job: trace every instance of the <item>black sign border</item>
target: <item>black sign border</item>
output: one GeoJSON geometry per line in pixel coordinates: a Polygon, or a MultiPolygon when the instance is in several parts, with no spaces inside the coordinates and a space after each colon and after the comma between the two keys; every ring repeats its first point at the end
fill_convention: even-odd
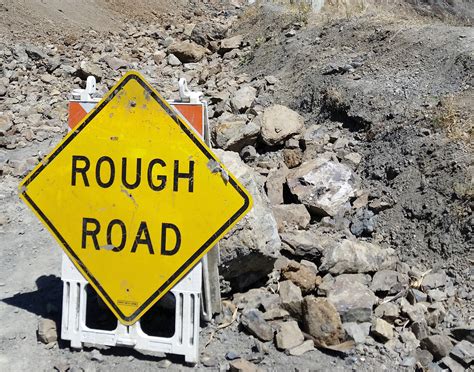
{"type": "Polygon", "coordinates": [[[43,220],[61,243],[81,268],[88,278],[95,286],[123,321],[129,323],[137,321],[141,312],[152,303],[161,294],[170,290],[169,286],[173,281],[185,271],[196,263],[196,258],[209,248],[216,243],[216,239],[235,221],[246,211],[250,204],[250,200],[248,196],[230,175],[228,181],[244,199],[244,203],[242,207],[211,236],[183,265],[130,316],[125,316],[104,290],[100,284],[96,279],[89,271],[73,250],[52,223],[30,197],[27,192],[27,187],[55,158],[95,117],[122,89],[130,80],[135,80],[143,87],[148,94],[156,100],[163,109],[187,135],[202,152],[206,155],[209,160],[217,160],[197,138],[196,135],[181,119],[139,75],[134,73],[129,73],[117,86],[71,134],[34,172],[24,183],[21,193],[31,206],[43,220]]]}

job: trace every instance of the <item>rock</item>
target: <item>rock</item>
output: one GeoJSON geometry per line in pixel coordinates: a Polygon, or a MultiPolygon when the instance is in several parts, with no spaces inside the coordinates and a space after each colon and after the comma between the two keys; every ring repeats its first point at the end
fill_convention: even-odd
{"type": "Polygon", "coordinates": [[[219,54],[223,55],[224,54],[234,49],[238,49],[242,43],[243,39],[243,35],[239,35],[221,40],[219,51],[219,54]]]}
{"type": "Polygon", "coordinates": [[[370,332],[371,323],[367,322],[363,323],[350,322],[344,323],[342,325],[347,335],[351,339],[357,344],[365,343],[366,339],[370,332]]]}
{"type": "Polygon", "coordinates": [[[301,309],[303,298],[302,293],[300,288],[294,284],[289,280],[287,280],[279,283],[279,293],[281,301],[281,307],[286,310],[290,312],[291,315],[297,317],[297,318],[301,317],[301,309]]]}
{"type": "Polygon", "coordinates": [[[206,367],[210,368],[211,367],[215,367],[218,365],[218,361],[214,357],[205,355],[200,358],[200,362],[206,367]]]}
{"type": "Polygon", "coordinates": [[[379,318],[383,318],[383,319],[392,323],[398,318],[400,314],[400,310],[398,305],[392,302],[386,302],[376,307],[374,311],[374,315],[379,318]]]}
{"type": "Polygon", "coordinates": [[[7,86],[1,83],[0,84],[0,97],[4,97],[7,93],[7,86]]]}
{"type": "Polygon", "coordinates": [[[446,356],[450,353],[453,348],[453,346],[448,336],[442,335],[432,335],[421,340],[420,344],[421,348],[427,350],[434,356],[435,360],[438,360],[446,356]]]}
{"type": "Polygon", "coordinates": [[[306,148],[306,152],[314,154],[314,153],[318,153],[323,151],[325,145],[329,143],[330,139],[327,128],[323,127],[320,125],[311,125],[305,132],[303,139],[303,143],[306,148]]]}
{"type": "Polygon", "coordinates": [[[424,276],[422,282],[421,287],[425,292],[431,289],[433,289],[443,287],[446,285],[447,279],[446,273],[443,271],[438,271],[440,272],[430,273],[424,276]]]}
{"type": "Polygon", "coordinates": [[[247,85],[242,87],[235,92],[231,98],[230,102],[234,113],[236,114],[240,113],[244,113],[247,109],[251,107],[255,99],[257,94],[257,90],[251,86],[247,85]]]}
{"type": "Polygon", "coordinates": [[[413,356],[410,356],[403,358],[401,362],[400,361],[400,366],[414,369],[417,361],[416,362],[416,358],[413,356]]]}
{"type": "Polygon", "coordinates": [[[168,48],[168,53],[174,54],[182,63],[198,62],[205,56],[206,49],[199,45],[193,42],[187,41],[180,42],[173,42],[168,48]]]}
{"type": "Polygon", "coordinates": [[[239,151],[244,147],[248,145],[255,145],[260,129],[254,121],[247,123],[245,119],[237,116],[226,117],[220,118],[218,123],[214,128],[214,132],[215,142],[218,147],[226,150],[239,151]]]}
{"type": "Polygon", "coordinates": [[[452,358],[448,356],[446,356],[441,360],[441,364],[447,367],[450,371],[451,372],[462,372],[466,371],[466,368],[460,363],[452,358]]]}
{"type": "Polygon", "coordinates": [[[334,216],[339,213],[348,206],[349,199],[355,195],[356,189],[356,183],[355,176],[350,168],[345,165],[328,160],[324,158],[318,158],[306,162],[289,173],[287,177],[287,182],[291,193],[302,203],[307,206],[310,212],[315,214],[324,216],[327,215],[334,216]]]}
{"type": "Polygon", "coordinates": [[[443,301],[447,299],[447,296],[445,292],[438,289],[427,290],[427,294],[431,302],[439,302],[443,301]]]}
{"type": "Polygon", "coordinates": [[[365,285],[359,282],[354,281],[349,278],[337,277],[335,281],[330,287],[328,291],[327,299],[335,306],[343,321],[346,322],[370,322],[372,319],[372,308],[377,302],[377,298],[373,292],[365,285]]]}
{"type": "Polygon", "coordinates": [[[460,327],[454,328],[450,330],[451,334],[455,339],[460,340],[466,340],[472,343],[474,343],[474,327],[470,326],[462,326],[464,327],[460,327]]]}
{"type": "Polygon", "coordinates": [[[256,365],[244,359],[241,358],[231,362],[229,366],[229,371],[232,372],[259,372],[259,370],[256,365]]]}
{"type": "Polygon", "coordinates": [[[370,236],[375,230],[376,218],[373,212],[369,210],[365,209],[358,209],[352,219],[350,229],[352,234],[357,237],[362,236],[370,236]]]}
{"type": "Polygon", "coordinates": [[[407,329],[402,329],[400,332],[399,337],[402,342],[403,342],[404,346],[404,350],[411,351],[412,351],[419,347],[420,343],[418,339],[416,337],[414,333],[407,329]]]}
{"type": "Polygon", "coordinates": [[[320,284],[321,284],[322,278],[316,275],[312,269],[303,265],[299,264],[295,262],[290,262],[288,266],[282,269],[281,276],[286,280],[290,280],[301,289],[303,294],[307,294],[311,292],[320,284]]]}
{"type": "Polygon", "coordinates": [[[251,162],[255,160],[258,156],[258,154],[254,146],[250,145],[246,145],[240,152],[240,156],[244,162],[251,162]]]}
{"type": "Polygon", "coordinates": [[[431,304],[428,308],[428,313],[425,318],[428,325],[434,328],[436,328],[440,322],[441,323],[444,319],[446,314],[446,310],[442,304],[438,302],[438,303],[431,304]]]}
{"type": "Polygon", "coordinates": [[[261,135],[264,142],[269,145],[276,145],[284,142],[288,138],[295,134],[300,134],[304,128],[304,118],[294,111],[284,106],[278,105],[274,105],[264,110],[264,111],[259,117],[261,121],[261,135]]]}
{"type": "Polygon", "coordinates": [[[177,66],[181,65],[181,61],[173,54],[169,54],[167,60],[169,65],[172,66],[177,66]]]}
{"type": "Polygon", "coordinates": [[[189,37],[191,36],[194,28],[195,28],[196,24],[194,23],[189,23],[184,26],[183,34],[189,37]]]}
{"type": "Polygon", "coordinates": [[[263,182],[253,170],[242,162],[238,154],[215,149],[214,152],[221,160],[233,175],[238,178],[251,194],[253,199],[253,209],[219,242],[221,259],[220,272],[224,279],[230,281],[235,289],[240,290],[266,277],[273,269],[273,264],[280,251],[281,243],[278,233],[277,224],[273,216],[269,202],[263,188],[263,182]]]}
{"type": "Polygon", "coordinates": [[[306,340],[300,345],[296,346],[292,348],[288,351],[288,354],[294,356],[300,356],[306,353],[307,352],[314,350],[314,344],[313,340],[306,340]]]}
{"type": "Polygon", "coordinates": [[[359,164],[361,161],[362,157],[359,153],[353,152],[350,153],[344,156],[344,162],[345,162],[350,166],[354,168],[356,168],[359,164]]]}
{"type": "Polygon", "coordinates": [[[450,353],[451,357],[453,358],[466,367],[470,366],[474,360],[474,345],[470,342],[466,340],[463,340],[457,344],[453,348],[450,353]]]}
{"type": "Polygon", "coordinates": [[[287,148],[283,150],[283,155],[284,161],[288,168],[292,169],[299,166],[302,163],[303,159],[303,153],[301,149],[300,148],[290,149],[287,148]]]}
{"type": "Polygon", "coordinates": [[[421,340],[429,336],[429,330],[427,325],[425,321],[424,320],[419,322],[414,322],[411,326],[412,331],[415,335],[418,340],[421,340]]]}
{"type": "Polygon", "coordinates": [[[96,64],[90,61],[83,60],[80,64],[80,66],[76,73],[82,80],[86,80],[88,76],[93,76],[95,77],[97,82],[100,82],[103,76],[103,72],[101,68],[96,64]]]}
{"type": "Polygon", "coordinates": [[[25,51],[29,58],[30,58],[35,61],[36,61],[49,58],[48,57],[46,53],[45,53],[39,48],[35,46],[31,45],[25,45],[25,51]]]}
{"type": "Polygon", "coordinates": [[[403,297],[400,301],[401,310],[411,321],[416,322],[420,322],[424,320],[425,318],[426,307],[423,304],[419,303],[414,304],[416,305],[412,305],[404,298],[403,297]]]}
{"type": "Polygon", "coordinates": [[[269,292],[266,288],[253,288],[248,291],[244,293],[238,293],[234,294],[233,301],[238,308],[242,310],[255,309],[263,309],[268,310],[272,308],[276,308],[280,302],[280,298],[278,294],[269,292]]]}
{"type": "Polygon", "coordinates": [[[158,65],[166,58],[166,52],[159,50],[154,52],[153,57],[154,62],[158,65]]]}
{"type": "Polygon", "coordinates": [[[225,358],[228,360],[235,360],[240,358],[240,355],[237,353],[233,351],[230,351],[225,354],[225,358]]]}
{"type": "Polygon", "coordinates": [[[415,357],[417,361],[417,362],[421,364],[421,366],[426,367],[433,361],[433,356],[429,351],[420,349],[416,349],[415,352],[415,357]]]}
{"type": "Polygon", "coordinates": [[[333,274],[350,273],[362,273],[373,272],[394,267],[395,263],[394,249],[382,249],[377,245],[365,242],[348,240],[341,241],[336,245],[325,250],[323,255],[322,264],[320,268],[321,271],[328,271],[333,274]]]}
{"type": "Polygon", "coordinates": [[[12,128],[13,124],[9,116],[8,116],[4,114],[0,113],[0,136],[5,136],[6,132],[12,128]]]}
{"type": "Polygon", "coordinates": [[[40,80],[45,83],[47,84],[51,84],[55,79],[55,77],[49,74],[45,73],[40,76],[40,80]]]}
{"type": "Polygon", "coordinates": [[[287,311],[283,309],[277,308],[272,308],[263,313],[263,318],[268,321],[269,320],[287,319],[290,317],[290,313],[287,311]]]}
{"type": "Polygon", "coordinates": [[[382,270],[375,273],[373,279],[370,289],[376,293],[382,292],[391,295],[396,294],[401,291],[408,287],[408,276],[404,275],[393,270],[382,270]]]}
{"type": "Polygon", "coordinates": [[[282,249],[289,252],[294,256],[306,258],[310,260],[319,259],[322,253],[326,249],[334,244],[332,236],[325,235],[321,233],[309,230],[308,231],[302,230],[295,230],[291,231],[286,231],[280,234],[281,239],[283,243],[282,249]]]}
{"type": "Polygon", "coordinates": [[[302,344],[304,340],[304,336],[300,329],[299,329],[297,321],[288,321],[280,324],[278,331],[275,338],[275,342],[278,349],[286,350],[291,349],[297,346],[302,344]]]}
{"type": "Polygon", "coordinates": [[[261,312],[255,309],[251,309],[253,310],[248,310],[242,313],[241,319],[241,323],[245,328],[249,332],[255,336],[262,341],[269,341],[273,339],[273,330],[269,324],[265,321],[261,312]]]}
{"type": "Polygon", "coordinates": [[[203,22],[196,24],[191,34],[191,39],[198,44],[206,47],[213,41],[223,39],[227,30],[226,27],[218,23],[211,21],[203,22]]]}
{"type": "Polygon", "coordinates": [[[310,224],[311,217],[305,206],[301,204],[284,204],[280,205],[276,205],[272,206],[273,213],[278,225],[278,231],[281,232],[286,230],[299,229],[304,229],[310,224]]]}
{"type": "Polygon", "coordinates": [[[322,345],[336,345],[340,343],[344,340],[345,336],[344,330],[342,326],[341,320],[336,308],[330,302],[323,298],[317,298],[313,296],[308,296],[304,298],[303,307],[303,321],[305,330],[316,339],[314,340],[322,345]]]}
{"type": "Polygon", "coordinates": [[[113,56],[106,56],[104,59],[104,60],[111,69],[116,70],[128,68],[129,65],[127,61],[118,58],[113,56]]]}
{"type": "Polygon", "coordinates": [[[104,357],[100,352],[99,350],[95,349],[90,353],[90,358],[92,361],[96,361],[99,362],[99,363],[104,361],[104,357]]]}
{"type": "Polygon", "coordinates": [[[427,302],[428,298],[427,294],[426,294],[423,292],[413,288],[412,289],[411,287],[407,293],[407,299],[413,306],[415,303],[422,302],[427,302]]]}
{"type": "Polygon", "coordinates": [[[394,337],[393,329],[392,325],[382,319],[376,318],[375,318],[371,328],[371,332],[374,336],[375,337],[383,342],[390,340],[394,337]]]}
{"type": "Polygon", "coordinates": [[[58,337],[56,325],[55,321],[48,319],[41,318],[39,321],[38,325],[37,334],[38,340],[46,344],[57,341],[58,337]]]}
{"type": "Polygon", "coordinates": [[[272,205],[276,205],[283,204],[284,200],[283,189],[286,182],[286,178],[289,171],[287,167],[284,165],[276,169],[272,169],[269,173],[266,180],[266,189],[268,197],[272,205]]]}
{"type": "Polygon", "coordinates": [[[169,360],[167,359],[163,359],[159,361],[154,365],[158,368],[168,369],[172,364],[173,363],[169,360]]]}

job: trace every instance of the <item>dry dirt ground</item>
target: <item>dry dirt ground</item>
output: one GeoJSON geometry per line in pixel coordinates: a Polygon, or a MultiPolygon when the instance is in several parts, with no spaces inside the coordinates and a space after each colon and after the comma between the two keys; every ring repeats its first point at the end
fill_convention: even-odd
{"type": "MultiPolygon", "coordinates": [[[[471,26],[472,1],[459,2],[459,9],[444,3],[433,11],[420,1],[416,10],[405,6],[377,11],[337,9],[333,13],[316,16],[299,7],[288,9],[271,5],[244,9],[199,2],[140,0],[131,5],[126,0],[36,1],[0,1],[0,44],[10,46],[25,42],[41,47],[56,48],[61,58],[68,39],[79,40],[83,34],[96,43],[89,46],[91,55],[111,40],[126,39],[135,32],[164,24],[182,25],[195,18],[236,17],[230,33],[244,35],[248,42],[247,53],[240,56],[235,71],[256,80],[271,75],[277,78],[274,88],[260,92],[258,105],[284,104],[303,115],[306,123],[323,125],[330,132],[339,131],[362,156],[358,174],[376,213],[374,232],[363,227],[356,235],[395,249],[400,260],[423,271],[444,268],[462,294],[454,307],[459,323],[472,324],[473,203],[472,126],[474,103],[474,32],[471,26]]],[[[63,341],[46,345],[38,341],[36,332],[39,320],[45,317],[59,322],[62,296],[60,273],[61,250],[36,218],[18,198],[17,185],[25,170],[17,172],[0,172],[0,371],[103,371],[154,370],[158,368],[226,370],[229,363],[224,356],[230,351],[251,360],[255,355],[253,338],[240,331],[237,323],[217,333],[207,346],[215,325],[202,328],[200,340],[201,355],[216,358],[216,366],[186,366],[180,358],[168,357],[172,365],[165,364],[163,355],[153,356],[122,348],[104,348],[99,355],[90,348],[75,352],[63,341]]],[[[372,344],[343,356],[318,349],[299,357],[290,357],[272,347],[258,364],[263,370],[334,371],[357,370],[389,371],[402,369],[399,356],[379,344],[372,344]]],[[[64,134],[65,106],[54,111],[40,111],[56,128],[40,139],[28,140],[17,146],[3,141],[0,149],[0,162],[12,168],[21,159],[40,159],[64,134]]],[[[49,101],[32,84],[32,91],[18,92],[27,109],[66,100],[69,89],[83,83],[70,77],[66,88],[49,101]]],[[[371,220],[354,211],[335,217],[333,223],[343,229],[371,220]]],[[[135,68],[145,68],[148,59],[129,41],[128,46],[135,68]]],[[[257,150],[261,156],[271,158],[274,151],[259,143],[257,150]]],[[[110,73],[105,84],[111,84],[119,75],[110,73]]],[[[0,69],[8,56],[0,54],[0,69]]],[[[10,110],[0,101],[0,113],[10,110]]]]}

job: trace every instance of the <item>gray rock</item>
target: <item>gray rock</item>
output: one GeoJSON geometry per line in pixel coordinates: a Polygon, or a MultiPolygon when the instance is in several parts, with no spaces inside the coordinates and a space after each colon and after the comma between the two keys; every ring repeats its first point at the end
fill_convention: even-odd
{"type": "Polygon", "coordinates": [[[278,349],[286,350],[291,349],[297,346],[302,344],[304,340],[304,336],[299,327],[297,321],[289,321],[280,324],[278,331],[275,338],[275,343],[278,349]]]}
{"type": "Polygon", "coordinates": [[[99,363],[104,361],[104,357],[100,352],[99,350],[95,349],[90,353],[90,358],[92,361],[96,361],[99,362],[99,363]]]}
{"type": "Polygon", "coordinates": [[[419,290],[413,288],[409,288],[411,289],[407,292],[407,300],[413,305],[418,302],[427,302],[428,298],[427,294],[419,290]]]}
{"type": "Polygon", "coordinates": [[[166,58],[166,52],[159,50],[154,52],[153,57],[154,62],[158,65],[166,58]]]}
{"type": "Polygon", "coordinates": [[[268,197],[272,205],[284,204],[284,197],[283,192],[284,184],[286,184],[286,178],[289,171],[285,164],[276,169],[272,169],[269,173],[266,180],[266,189],[268,197]]]}
{"type": "Polygon", "coordinates": [[[407,329],[402,329],[399,334],[399,339],[403,342],[404,346],[404,350],[411,352],[412,351],[419,347],[420,343],[413,332],[407,329]]]}
{"type": "Polygon", "coordinates": [[[169,54],[167,60],[169,65],[172,66],[177,66],[181,65],[181,61],[173,54],[169,54]]]}
{"type": "Polygon", "coordinates": [[[294,356],[300,356],[306,353],[307,352],[314,350],[314,344],[313,340],[306,340],[300,345],[293,348],[288,351],[288,354],[294,356]]]}
{"type": "Polygon", "coordinates": [[[0,113],[0,136],[5,136],[6,132],[12,128],[13,124],[12,120],[11,119],[8,115],[0,113]]]}
{"type": "Polygon", "coordinates": [[[417,362],[416,358],[413,356],[409,356],[404,358],[403,358],[401,362],[400,361],[400,366],[404,367],[413,368],[414,368],[417,362]]]}
{"type": "Polygon", "coordinates": [[[333,237],[309,230],[294,230],[280,233],[280,236],[283,243],[282,249],[289,252],[294,256],[300,257],[304,257],[311,260],[320,258],[323,251],[334,244],[333,237]]]}
{"type": "Polygon", "coordinates": [[[233,351],[230,351],[225,354],[225,358],[228,360],[235,360],[240,358],[240,355],[237,353],[233,351]]]}
{"type": "Polygon", "coordinates": [[[400,310],[398,305],[395,303],[391,302],[387,302],[380,305],[376,307],[374,311],[374,315],[379,318],[381,318],[392,323],[398,318],[400,314],[400,310]]]}
{"type": "Polygon", "coordinates": [[[277,222],[279,233],[286,230],[297,229],[305,229],[309,225],[311,217],[305,206],[301,204],[283,204],[281,205],[274,205],[272,208],[275,218],[277,222]]]}
{"type": "Polygon", "coordinates": [[[325,251],[320,269],[334,274],[349,273],[360,273],[373,272],[394,267],[395,263],[394,249],[382,249],[377,245],[365,242],[348,240],[346,239],[334,246],[329,248],[325,251]]]}
{"type": "Polygon", "coordinates": [[[441,364],[448,368],[450,371],[451,372],[462,372],[466,371],[466,368],[460,363],[452,358],[448,356],[446,356],[441,360],[441,364]]]}
{"type": "Polygon", "coordinates": [[[241,358],[231,362],[229,365],[229,371],[232,372],[258,372],[259,370],[256,365],[245,359],[241,358]]]}
{"type": "Polygon", "coordinates": [[[239,154],[243,161],[244,160],[246,162],[251,162],[255,160],[258,156],[258,154],[254,146],[250,145],[246,145],[248,146],[243,147],[239,154]]]}
{"type": "Polygon", "coordinates": [[[48,319],[41,318],[38,323],[37,336],[39,341],[40,341],[46,344],[57,341],[58,339],[58,335],[55,321],[48,319]]]}
{"type": "Polygon", "coordinates": [[[460,327],[454,328],[450,330],[451,334],[455,339],[460,340],[466,340],[472,343],[474,343],[474,327],[470,326],[462,326],[464,327],[460,327]]]}
{"type": "Polygon", "coordinates": [[[269,320],[287,319],[290,317],[290,313],[286,310],[278,308],[274,308],[270,309],[264,313],[263,314],[263,318],[268,321],[269,320]]]}
{"type": "Polygon", "coordinates": [[[370,289],[376,293],[381,292],[387,293],[389,295],[396,294],[401,291],[408,287],[408,276],[405,275],[393,270],[382,270],[375,273],[370,289]]]}
{"type": "Polygon", "coordinates": [[[421,364],[421,366],[426,367],[433,361],[433,355],[427,350],[420,349],[416,349],[415,353],[415,357],[417,361],[417,362],[421,364]]]}
{"type": "Polygon", "coordinates": [[[428,290],[443,287],[446,285],[447,279],[446,273],[443,271],[438,271],[440,272],[430,273],[424,276],[424,277],[421,284],[422,288],[425,292],[428,290]]]}
{"type": "Polygon", "coordinates": [[[419,322],[414,322],[411,326],[412,331],[415,335],[418,340],[421,340],[429,336],[429,330],[427,325],[425,321],[424,320],[419,322]]]}
{"type": "Polygon", "coordinates": [[[438,303],[431,304],[428,308],[428,313],[425,318],[428,325],[434,328],[435,328],[443,321],[446,314],[446,310],[442,304],[438,302],[438,303]]]}
{"type": "Polygon", "coordinates": [[[450,353],[453,348],[453,346],[448,336],[442,335],[432,335],[421,340],[420,344],[421,348],[427,350],[434,356],[435,360],[438,360],[446,356],[450,353]]]}
{"type": "Polygon", "coordinates": [[[47,73],[40,75],[40,80],[45,83],[48,84],[50,84],[54,82],[55,81],[55,77],[47,73]]]}
{"type": "Polygon", "coordinates": [[[255,145],[260,129],[254,120],[247,123],[245,118],[237,116],[228,116],[219,119],[218,123],[214,128],[214,132],[215,142],[218,147],[224,149],[224,150],[239,151],[244,147],[248,145],[255,145]]]}
{"type": "Polygon", "coordinates": [[[243,40],[243,36],[242,35],[238,35],[233,37],[232,37],[221,40],[220,44],[219,53],[220,54],[222,55],[234,49],[238,49],[241,45],[243,40]]]}
{"type": "Polygon", "coordinates": [[[415,305],[411,305],[404,297],[400,301],[401,310],[411,321],[416,322],[420,322],[424,321],[427,308],[421,303],[416,303],[415,305]]]}
{"type": "Polygon", "coordinates": [[[256,309],[260,310],[263,309],[268,310],[268,309],[277,307],[280,301],[280,298],[278,294],[269,292],[266,288],[253,288],[248,291],[244,293],[238,293],[234,294],[233,303],[240,309],[246,310],[251,309],[256,309]]]}
{"type": "Polygon", "coordinates": [[[445,292],[438,289],[427,290],[427,294],[431,302],[439,302],[443,301],[447,299],[447,296],[445,292]]]}
{"type": "Polygon", "coordinates": [[[243,163],[237,153],[224,151],[216,149],[215,153],[234,176],[239,179],[253,197],[253,209],[219,242],[221,260],[220,273],[239,291],[264,278],[272,271],[274,262],[279,253],[281,245],[276,221],[272,213],[269,201],[263,189],[263,180],[249,167],[243,163]]]}
{"type": "Polygon", "coordinates": [[[104,57],[104,60],[111,69],[116,70],[128,68],[129,65],[128,62],[122,59],[112,56],[108,56],[104,57]]]}
{"type": "Polygon", "coordinates": [[[304,298],[303,307],[303,321],[305,329],[318,342],[322,345],[335,345],[341,343],[345,337],[345,333],[341,323],[341,319],[335,307],[330,302],[323,298],[317,298],[313,296],[308,296],[304,298]]]}
{"type": "Polygon", "coordinates": [[[288,138],[296,134],[300,134],[304,128],[304,118],[296,112],[284,106],[278,105],[274,105],[264,110],[264,111],[259,117],[261,121],[261,134],[264,142],[269,145],[276,145],[284,142],[288,138]]]}
{"type": "Polygon", "coordinates": [[[339,213],[348,206],[349,199],[355,195],[356,189],[356,183],[355,176],[351,169],[345,165],[328,160],[325,158],[318,158],[306,162],[289,173],[287,177],[287,182],[291,193],[297,197],[299,201],[307,206],[311,213],[324,216],[327,215],[334,216],[339,213]]]}
{"type": "Polygon", "coordinates": [[[287,280],[279,283],[279,292],[281,303],[281,307],[289,312],[293,316],[300,318],[302,313],[302,306],[303,298],[301,289],[297,286],[290,280],[287,280]]]}
{"type": "Polygon", "coordinates": [[[248,332],[255,336],[262,341],[269,341],[273,339],[273,335],[274,333],[272,328],[265,320],[261,312],[255,309],[251,309],[243,312],[241,316],[241,323],[248,332]]]}
{"type": "MultiPolygon", "coordinates": [[[[243,113],[249,108],[250,108],[255,100],[257,94],[257,90],[251,86],[245,85],[236,91],[231,98],[230,102],[234,113],[238,114],[239,113],[243,113]]],[[[261,128],[258,126],[259,130],[261,128]]]]}
{"type": "Polygon", "coordinates": [[[370,332],[370,329],[372,324],[368,322],[362,323],[349,322],[347,323],[343,323],[343,327],[347,335],[351,339],[357,344],[365,343],[366,339],[370,332]]]}
{"type": "Polygon", "coordinates": [[[455,345],[453,349],[451,350],[450,355],[459,362],[466,367],[473,364],[474,358],[474,345],[470,342],[466,340],[462,340],[462,341],[455,345]]]}
{"type": "Polygon", "coordinates": [[[168,53],[174,54],[182,63],[198,62],[205,56],[206,49],[199,45],[189,41],[183,41],[181,42],[173,42],[168,48],[168,53]]]}
{"type": "Polygon", "coordinates": [[[362,157],[359,153],[353,152],[350,153],[344,156],[344,162],[348,164],[350,166],[355,169],[359,164],[361,161],[362,157]]]}
{"type": "Polygon", "coordinates": [[[365,285],[361,283],[352,281],[350,279],[338,276],[328,291],[327,298],[336,308],[344,322],[370,322],[372,319],[372,309],[378,300],[374,293],[365,285]]]}
{"type": "Polygon", "coordinates": [[[382,319],[376,318],[375,318],[371,328],[371,332],[374,336],[376,338],[382,341],[383,342],[390,340],[394,337],[394,334],[392,325],[382,319]]]}
{"type": "Polygon", "coordinates": [[[86,80],[88,76],[93,76],[95,77],[97,82],[100,82],[103,76],[103,72],[101,68],[96,64],[90,61],[85,60],[80,63],[80,66],[76,73],[81,79],[86,80]]]}
{"type": "Polygon", "coordinates": [[[47,59],[48,57],[46,53],[45,53],[39,48],[30,44],[25,46],[25,49],[24,49],[29,58],[36,61],[38,60],[47,59]]]}
{"type": "Polygon", "coordinates": [[[319,125],[311,125],[305,132],[303,138],[303,142],[306,148],[306,151],[310,153],[318,152],[322,152],[325,145],[329,143],[330,137],[328,133],[326,128],[319,125]]]}

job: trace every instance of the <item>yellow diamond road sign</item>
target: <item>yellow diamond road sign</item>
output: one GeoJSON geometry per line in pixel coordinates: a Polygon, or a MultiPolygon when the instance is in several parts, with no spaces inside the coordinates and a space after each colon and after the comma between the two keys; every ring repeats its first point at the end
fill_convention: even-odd
{"type": "Polygon", "coordinates": [[[138,73],[130,72],[119,81],[95,108],[20,184],[20,195],[53,234],[69,257],[123,324],[132,324],[182,278],[223,235],[251,209],[251,197],[241,184],[229,173],[194,131],[138,73]]]}

